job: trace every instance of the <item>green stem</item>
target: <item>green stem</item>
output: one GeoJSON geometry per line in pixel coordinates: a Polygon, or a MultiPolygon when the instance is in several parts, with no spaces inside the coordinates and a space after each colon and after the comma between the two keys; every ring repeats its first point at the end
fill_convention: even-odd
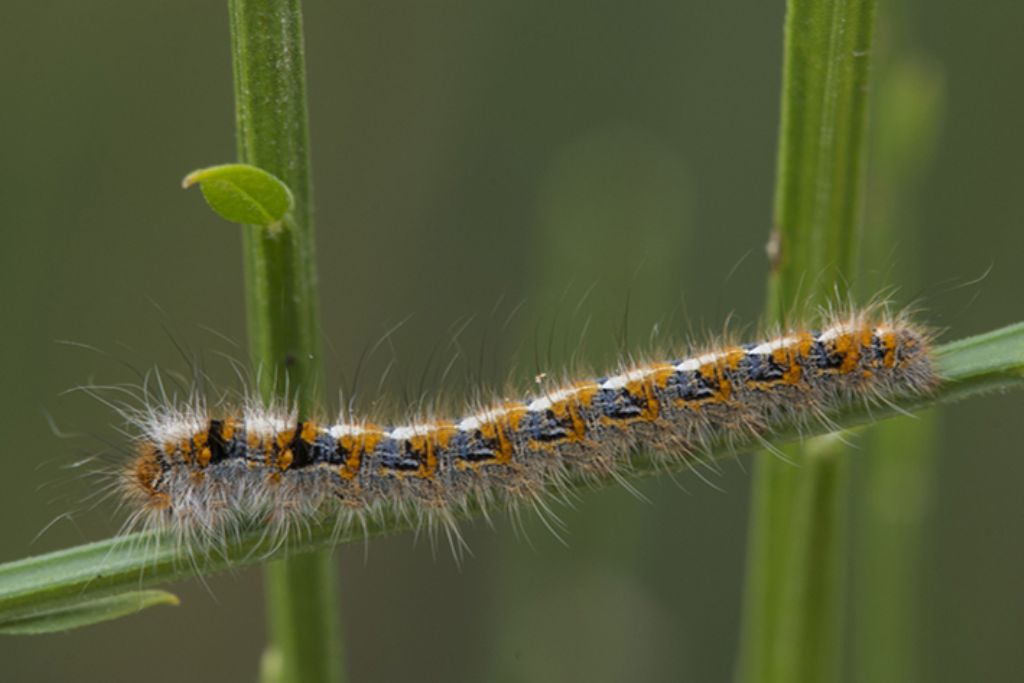
{"type": "Polygon", "coordinates": [[[791,313],[803,314],[806,309],[844,296],[856,261],[861,195],[869,61],[875,11],[875,0],[789,0],[787,12],[780,133],[773,227],[769,309],[773,318],[782,321],[791,313]]]}
{"type": "MultiPolygon", "coordinates": [[[[139,533],[0,565],[0,625],[63,610],[107,596],[148,588],[174,581],[265,561],[282,556],[287,551],[295,553],[321,549],[375,535],[398,532],[410,528],[414,522],[391,515],[385,518],[370,516],[366,529],[358,526],[338,530],[331,519],[287,540],[287,549],[281,544],[271,544],[260,525],[238,531],[224,544],[202,553],[182,547],[175,539],[139,533]]],[[[932,395],[911,397],[868,409],[859,404],[824,415],[821,423],[802,433],[796,427],[780,431],[772,440],[779,444],[832,430],[834,426],[849,427],[875,422],[886,417],[984,393],[1024,388],[1024,322],[938,348],[935,353],[940,375],[945,379],[932,395]]],[[[670,470],[681,471],[694,466],[691,461],[661,458],[638,458],[631,469],[635,475],[664,474],[670,470]]],[[[749,436],[745,441],[719,445],[708,457],[733,456],[738,451],[759,448],[760,440],[749,436]]],[[[576,483],[580,490],[594,488],[593,480],[576,483]]],[[[604,483],[613,485],[616,480],[609,477],[604,483]]],[[[769,454],[758,459],[774,459],[769,454]]]]}
{"type": "MultiPolygon", "coordinates": [[[[296,203],[288,227],[277,234],[253,225],[244,227],[244,245],[248,320],[251,355],[261,396],[267,401],[296,402],[301,415],[308,415],[318,402],[318,377],[322,377],[316,286],[301,6],[299,0],[229,0],[236,109],[238,159],[277,175],[291,190],[296,203]]],[[[276,668],[272,679],[281,683],[329,682],[341,680],[341,644],[336,609],[335,569],[329,553],[300,555],[268,565],[266,574],[267,606],[272,649],[264,661],[276,668]]],[[[264,680],[272,677],[265,669],[264,680]]]]}
{"type": "MultiPolygon", "coordinates": [[[[896,419],[874,427],[864,441],[862,456],[857,458],[853,512],[856,545],[852,553],[851,612],[851,680],[875,683],[909,683],[922,680],[921,633],[927,630],[922,622],[921,576],[925,569],[924,551],[936,495],[936,470],[939,416],[933,411],[916,418],[896,419]]],[[[889,263],[891,244],[904,246],[898,267],[864,273],[861,292],[872,294],[884,287],[898,287],[902,293],[919,289],[922,248],[928,238],[916,219],[921,181],[937,146],[944,87],[941,71],[921,55],[908,49],[909,24],[895,19],[895,7],[890,4],[887,23],[891,55],[882,54],[876,60],[876,97],[872,107],[871,162],[868,183],[871,200],[867,212],[863,263],[889,263]]]]}
{"type": "MultiPolygon", "coordinates": [[[[784,325],[792,315],[805,316],[808,307],[845,299],[855,263],[861,195],[868,66],[875,12],[875,0],[789,0],[786,17],[781,116],[773,231],[770,246],[772,273],[769,283],[768,318],[784,325]]],[[[786,451],[788,463],[778,458],[759,458],[755,470],[744,621],[737,680],[754,682],[831,680],[837,675],[841,653],[844,567],[846,548],[848,470],[843,443],[833,439],[786,451]]]]}

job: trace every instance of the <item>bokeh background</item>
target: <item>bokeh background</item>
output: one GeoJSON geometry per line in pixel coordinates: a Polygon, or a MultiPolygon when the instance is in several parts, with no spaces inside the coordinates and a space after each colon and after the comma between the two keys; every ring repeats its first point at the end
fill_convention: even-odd
{"type": "MultiPolygon", "coordinates": [[[[306,3],[318,256],[330,393],[349,386],[361,366],[356,403],[362,410],[402,411],[424,394],[455,405],[481,388],[528,387],[537,373],[611,364],[622,353],[721,328],[727,316],[754,326],[763,303],[780,85],[783,2],[543,2],[532,0],[385,2],[306,3]]],[[[0,29],[0,387],[0,561],[107,537],[119,524],[111,501],[92,504],[97,482],[70,465],[91,454],[118,459],[117,417],[96,400],[68,390],[82,383],[134,382],[133,368],[185,369],[179,346],[208,360],[210,375],[231,383],[231,370],[216,352],[245,359],[240,236],[178,182],[192,168],[235,158],[226,8],[208,0],[148,3],[44,1],[9,6],[0,29]]],[[[458,567],[446,550],[404,534],[337,551],[348,668],[354,680],[728,680],[738,638],[748,507],[749,455],[711,472],[638,482],[649,504],[615,488],[583,493],[574,507],[559,510],[570,531],[564,546],[534,520],[518,540],[507,519],[467,525],[472,554],[458,567]]],[[[949,340],[1023,318],[1024,170],[1022,3],[919,0],[883,9],[876,56],[879,73],[905,62],[935,100],[923,119],[907,128],[934,130],[897,215],[910,227],[865,265],[866,279],[913,271],[919,286],[898,291],[898,301],[918,300],[949,340]]],[[[919,569],[912,579],[921,616],[915,635],[921,681],[1007,680],[1022,671],[1024,615],[1024,471],[1019,425],[1022,397],[1009,394],[943,410],[932,468],[907,495],[921,520],[919,569]]],[[[249,569],[176,586],[184,604],[67,634],[0,640],[0,670],[5,681],[254,681],[264,638],[260,572],[249,569]]],[[[887,196],[888,177],[875,175],[865,206],[869,230],[887,196]]],[[[861,598],[852,593],[851,625],[861,598]]]]}

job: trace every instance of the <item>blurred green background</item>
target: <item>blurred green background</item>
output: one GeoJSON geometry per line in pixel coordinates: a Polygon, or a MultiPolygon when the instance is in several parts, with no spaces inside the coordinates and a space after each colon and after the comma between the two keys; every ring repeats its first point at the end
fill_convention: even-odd
{"type": "MultiPolygon", "coordinates": [[[[401,413],[425,394],[455,406],[483,388],[529,387],[535,374],[609,365],[626,349],[650,349],[735,319],[753,325],[762,306],[777,130],[783,3],[458,1],[306,3],[318,255],[330,394],[349,387],[362,366],[354,404],[364,412],[401,413]],[[406,321],[361,364],[359,358],[400,321],[406,321]]],[[[216,1],[170,3],[41,1],[8,7],[0,31],[0,231],[3,478],[0,490],[0,561],[106,537],[120,524],[112,500],[93,505],[99,482],[83,473],[123,459],[115,416],[95,399],[64,391],[81,383],[135,382],[134,368],[186,368],[176,344],[203,356],[212,377],[231,383],[231,370],[215,351],[244,359],[244,331],[239,235],[177,184],[190,169],[235,158],[226,8],[216,1]],[[68,467],[95,452],[96,463],[68,467]]],[[[748,507],[747,455],[712,472],[638,482],[649,505],[616,488],[586,493],[559,513],[570,529],[564,546],[534,519],[518,540],[506,518],[466,526],[472,554],[458,567],[446,550],[404,534],[338,550],[348,668],[354,680],[728,680],[737,644],[748,507]]],[[[895,298],[923,303],[925,319],[956,338],[1022,319],[1024,184],[1023,4],[919,1],[882,13],[877,64],[912,58],[944,92],[932,158],[902,214],[919,229],[883,250],[890,258],[866,264],[866,279],[914,268],[922,287],[895,298]]],[[[1013,395],[974,401],[942,413],[934,480],[924,493],[907,491],[913,514],[927,515],[919,577],[921,680],[1005,680],[1021,672],[1024,621],[1023,462],[1017,423],[1024,401],[1013,395]]],[[[3,680],[254,680],[264,640],[260,572],[247,570],[176,586],[184,604],[69,634],[0,640],[3,680]]],[[[866,211],[868,225],[886,187],[874,177],[866,211]]]]}

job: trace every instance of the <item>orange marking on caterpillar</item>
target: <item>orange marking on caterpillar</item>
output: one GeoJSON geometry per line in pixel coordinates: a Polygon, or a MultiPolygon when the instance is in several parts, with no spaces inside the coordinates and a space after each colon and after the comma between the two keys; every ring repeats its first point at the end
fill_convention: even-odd
{"type": "Polygon", "coordinates": [[[146,507],[152,509],[165,509],[170,506],[171,499],[169,494],[158,489],[157,485],[163,471],[156,448],[153,444],[148,442],[140,445],[140,453],[134,464],[134,480],[143,491],[147,494],[146,507]]]}
{"type": "Polygon", "coordinates": [[[726,376],[724,371],[726,358],[724,355],[720,355],[713,360],[702,365],[698,371],[704,378],[712,381],[717,388],[712,391],[712,395],[695,403],[699,404],[703,403],[721,403],[729,400],[732,392],[731,384],[726,376]]]}
{"type": "Polygon", "coordinates": [[[339,475],[346,480],[353,480],[359,473],[361,468],[363,456],[368,452],[372,452],[377,446],[383,435],[374,427],[372,431],[365,431],[359,434],[344,434],[337,439],[338,446],[348,453],[345,462],[338,470],[339,475]]]}
{"type": "Polygon", "coordinates": [[[661,363],[651,366],[652,378],[653,383],[659,388],[663,389],[667,387],[669,381],[676,373],[674,366],[670,364],[661,363]]]}
{"type": "Polygon", "coordinates": [[[568,415],[571,421],[573,432],[571,439],[575,441],[583,441],[587,435],[587,424],[580,414],[580,408],[588,408],[593,404],[593,400],[599,390],[599,385],[592,382],[581,382],[576,384],[574,393],[566,399],[568,415]]]}
{"type": "Polygon", "coordinates": [[[860,354],[857,339],[859,333],[847,331],[842,331],[833,339],[828,343],[828,347],[837,355],[842,356],[842,361],[838,369],[838,373],[843,374],[848,374],[857,366],[860,354]]]}
{"type": "Polygon", "coordinates": [[[277,449],[283,449],[292,443],[295,437],[296,429],[294,428],[290,428],[277,433],[272,437],[277,449]]]}
{"type": "Polygon", "coordinates": [[[412,450],[419,452],[425,452],[426,457],[425,462],[421,463],[419,469],[412,475],[424,479],[433,479],[438,469],[437,449],[446,447],[451,437],[456,431],[453,424],[448,423],[438,423],[422,435],[414,435],[408,439],[412,450]]]}
{"type": "Polygon", "coordinates": [[[316,422],[307,420],[302,425],[302,429],[300,433],[300,438],[306,443],[311,445],[315,442],[317,437],[322,430],[316,422]]]}
{"type": "Polygon", "coordinates": [[[498,441],[498,449],[496,453],[495,464],[506,465],[512,462],[514,445],[509,437],[509,433],[518,431],[523,416],[527,413],[526,406],[521,403],[509,403],[502,406],[494,418],[481,424],[478,429],[483,438],[498,441]]]}
{"type": "MultiPolygon", "coordinates": [[[[261,441],[264,465],[269,468],[274,468],[277,448],[277,438],[273,435],[264,437],[261,441]]],[[[272,472],[272,479],[276,481],[280,473],[272,472]]]]}
{"type": "MultiPolygon", "coordinates": [[[[882,335],[882,344],[885,351],[883,362],[884,367],[891,369],[895,366],[896,360],[896,349],[897,341],[895,332],[890,330],[882,335]]],[[[913,340],[910,340],[907,345],[913,349],[914,344],[913,340]]]]}
{"type": "Polygon", "coordinates": [[[209,431],[195,435],[192,440],[196,453],[196,460],[200,467],[204,468],[209,465],[212,458],[212,452],[209,446],[209,431]]]}
{"type": "Polygon", "coordinates": [[[278,455],[276,465],[282,471],[286,471],[294,461],[294,455],[292,449],[288,448],[278,455]]]}
{"type": "Polygon", "coordinates": [[[178,452],[187,465],[191,465],[193,461],[192,454],[191,439],[186,437],[181,439],[178,443],[173,445],[171,452],[178,452]]]}
{"type": "Polygon", "coordinates": [[[237,421],[233,418],[225,418],[222,423],[221,428],[221,436],[224,441],[231,441],[234,437],[235,432],[237,428],[237,421]]]}
{"type": "Polygon", "coordinates": [[[656,397],[654,388],[655,382],[655,378],[651,375],[647,375],[642,378],[628,382],[624,388],[631,397],[639,401],[642,401],[644,406],[640,415],[628,421],[630,422],[646,422],[656,420],[660,412],[660,403],[656,397]]]}

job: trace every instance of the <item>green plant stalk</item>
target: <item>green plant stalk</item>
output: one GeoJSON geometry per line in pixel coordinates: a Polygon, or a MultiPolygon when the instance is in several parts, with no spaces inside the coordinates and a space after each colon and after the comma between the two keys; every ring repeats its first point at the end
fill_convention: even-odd
{"type": "MultiPolygon", "coordinates": [[[[852,636],[850,640],[853,680],[874,683],[909,683],[922,680],[920,582],[924,545],[936,492],[934,472],[940,420],[933,410],[915,419],[899,418],[874,427],[865,437],[863,456],[857,458],[854,482],[854,580],[851,585],[852,636]]],[[[905,47],[909,27],[894,19],[895,11],[888,11],[888,33],[896,55],[881,54],[876,61],[876,98],[872,105],[871,162],[868,178],[871,200],[867,210],[864,251],[865,263],[888,263],[892,243],[905,246],[898,269],[868,270],[861,279],[867,296],[885,287],[900,287],[900,291],[916,291],[922,263],[915,259],[925,238],[915,217],[920,181],[935,151],[944,92],[943,76],[937,67],[905,47]]]]}
{"type": "MultiPolygon", "coordinates": [[[[785,326],[791,317],[803,317],[809,308],[845,298],[856,260],[861,194],[868,69],[875,14],[875,0],[789,0],[786,17],[780,133],[773,227],[768,253],[772,261],[768,298],[768,318],[785,326]]],[[[846,551],[848,468],[842,442],[831,439],[785,450],[786,458],[759,458],[755,466],[743,627],[736,679],[760,683],[832,680],[838,672],[841,653],[844,568],[846,551]]]]}
{"type": "MultiPolygon", "coordinates": [[[[69,609],[100,598],[138,590],[282,557],[287,552],[298,553],[330,547],[342,543],[365,540],[364,530],[360,525],[338,531],[332,518],[288,540],[287,547],[269,542],[260,525],[231,535],[226,543],[201,554],[183,547],[172,539],[141,533],[85,545],[0,565],[0,625],[69,609]]],[[[937,369],[944,380],[932,395],[911,397],[867,409],[863,405],[851,406],[823,416],[827,421],[802,434],[794,427],[772,436],[776,445],[826,432],[834,425],[851,428],[888,417],[986,393],[1024,389],[1024,322],[936,348],[937,369]]],[[[684,471],[694,464],[681,460],[638,457],[631,468],[634,475],[665,474],[669,469],[684,471]]],[[[372,536],[410,529],[411,522],[390,516],[368,518],[365,534],[372,536]]],[[[709,457],[734,456],[735,452],[760,448],[760,441],[749,436],[744,442],[718,445],[709,457]]],[[[593,481],[576,483],[580,491],[593,488],[593,481]]],[[[617,480],[610,478],[605,483],[614,485],[617,480]]],[[[763,453],[759,459],[774,457],[763,453]]]]}
{"type": "MultiPolygon", "coordinates": [[[[243,227],[248,320],[250,351],[260,391],[265,401],[296,401],[300,414],[308,415],[318,402],[319,380],[322,376],[315,269],[302,18],[300,0],[228,0],[235,90],[238,159],[274,174],[290,188],[296,204],[282,231],[275,233],[258,226],[243,227]]],[[[281,683],[313,683],[341,681],[341,647],[336,605],[335,568],[328,551],[294,556],[268,565],[266,573],[267,608],[272,651],[264,661],[274,662],[277,673],[263,675],[281,683]]]]}
{"type": "Polygon", "coordinates": [[[789,0],[786,18],[780,132],[771,247],[772,269],[769,285],[769,315],[783,324],[791,312],[801,316],[809,308],[845,296],[848,280],[856,262],[861,197],[869,60],[875,13],[875,0],[789,0]]]}
{"type": "Polygon", "coordinates": [[[854,506],[856,538],[860,541],[854,554],[855,580],[851,588],[853,609],[851,648],[852,680],[865,683],[912,683],[922,680],[921,634],[928,629],[922,621],[919,578],[928,571],[924,564],[923,551],[935,493],[934,471],[939,421],[932,410],[917,419],[898,418],[873,427],[864,440],[865,452],[857,481],[858,505],[854,506]]]}

